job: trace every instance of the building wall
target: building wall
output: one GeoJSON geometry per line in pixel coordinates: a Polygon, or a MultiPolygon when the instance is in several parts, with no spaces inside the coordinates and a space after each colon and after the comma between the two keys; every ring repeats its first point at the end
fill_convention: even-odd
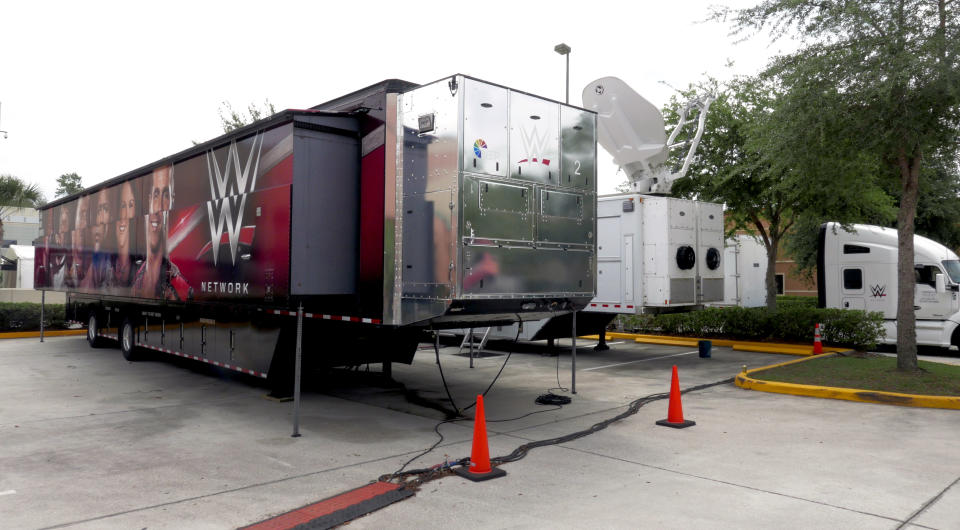
{"type": "Polygon", "coordinates": [[[2,239],[8,241],[15,240],[14,244],[27,245],[32,245],[34,240],[38,237],[40,226],[40,216],[38,210],[31,208],[9,208],[1,217],[3,224],[3,235],[2,239]]]}

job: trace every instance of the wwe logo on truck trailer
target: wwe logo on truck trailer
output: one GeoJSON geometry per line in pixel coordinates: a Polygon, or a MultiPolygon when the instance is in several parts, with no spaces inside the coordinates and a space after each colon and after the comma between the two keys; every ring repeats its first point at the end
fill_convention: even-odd
{"type": "Polygon", "coordinates": [[[236,141],[231,141],[223,168],[212,150],[207,152],[207,162],[212,200],[207,202],[208,217],[210,230],[213,260],[216,266],[219,258],[219,250],[224,229],[227,231],[230,248],[231,263],[235,266],[239,240],[247,194],[253,190],[255,186],[263,140],[263,135],[256,135],[245,162],[242,166],[236,141]]]}

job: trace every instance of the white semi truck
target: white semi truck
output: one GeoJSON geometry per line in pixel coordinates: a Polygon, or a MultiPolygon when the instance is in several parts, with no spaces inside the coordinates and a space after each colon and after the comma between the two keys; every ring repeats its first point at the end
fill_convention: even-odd
{"type": "MultiPolygon", "coordinates": [[[[845,230],[839,223],[831,222],[821,226],[819,238],[818,267],[818,302],[821,307],[883,312],[886,335],[882,342],[895,344],[897,339],[897,284],[898,234],[896,229],[867,225],[852,225],[852,231],[845,230]]],[[[960,258],[946,246],[919,235],[914,237],[916,290],[915,304],[917,344],[942,347],[960,346],[960,301],[957,296],[960,289],[960,258]]]]}

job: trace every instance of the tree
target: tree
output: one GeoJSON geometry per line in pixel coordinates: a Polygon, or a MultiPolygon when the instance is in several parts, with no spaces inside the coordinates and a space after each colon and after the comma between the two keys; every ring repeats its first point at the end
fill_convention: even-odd
{"type": "MultiPolygon", "coordinates": [[[[778,85],[772,81],[758,78],[741,78],[724,85],[710,79],[681,94],[684,100],[696,93],[711,92],[718,98],[710,107],[705,131],[687,177],[674,182],[673,193],[677,196],[726,203],[728,233],[744,230],[757,235],[767,251],[766,306],[770,311],[776,307],[776,265],[784,240],[799,220],[815,218],[818,210],[825,207],[823,195],[832,206],[842,197],[848,204],[841,211],[843,217],[832,220],[847,221],[882,207],[886,196],[870,182],[861,182],[851,187],[851,181],[860,173],[851,171],[838,159],[828,169],[806,166],[791,156],[788,145],[778,144],[779,133],[786,125],[778,85]]],[[[668,121],[675,121],[680,102],[674,97],[664,114],[668,121]]],[[[680,164],[679,153],[675,153],[671,163],[680,164]]]]}
{"type": "Polygon", "coordinates": [[[63,174],[56,179],[57,187],[55,193],[55,198],[70,195],[82,191],[83,187],[80,177],[76,172],[63,174]]]}
{"type": "Polygon", "coordinates": [[[4,174],[0,176],[0,240],[3,240],[3,225],[2,218],[8,215],[15,209],[29,207],[36,207],[44,204],[44,197],[37,184],[28,184],[14,175],[4,174]]]}
{"type": "Polygon", "coordinates": [[[237,129],[259,120],[270,116],[276,113],[274,105],[266,98],[262,108],[254,103],[248,105],[246,114],[236,111],[229,102],[223,101],[218,112],[223,130],[226,133],[237,129]]]}
{"type": "Polygon", "coordinates": [[[917,371],[916,346],[914,248],[913,242],[921,175],[942,147],[957,143],[960,126],[960,4],[955,0],[892,0],[881,2],[838,0],[767,0],[752,8],[714,13],[719,17],[731,15],[735,33],[768,30],[773,38],[796,37],[802,42],[799,51],[773,59],[764,75],[779,80],[791,107],[834,116],[837,139],[858,152],[867,154],[897,177],[900,191],[897,219],[898,237],[898,292],[897,331],[898,369],[917,371]]]}

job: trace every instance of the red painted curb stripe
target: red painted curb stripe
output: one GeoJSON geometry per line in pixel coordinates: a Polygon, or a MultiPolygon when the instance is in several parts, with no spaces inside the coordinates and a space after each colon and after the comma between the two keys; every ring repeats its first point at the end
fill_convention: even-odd
{"type": "Polygon", "coordinates": [[[286,530],[360,503],[386,493],[399,489],[400,485],[383,482],[376,482],[292,511],[244,528],[244,530],[286,530]]]}

